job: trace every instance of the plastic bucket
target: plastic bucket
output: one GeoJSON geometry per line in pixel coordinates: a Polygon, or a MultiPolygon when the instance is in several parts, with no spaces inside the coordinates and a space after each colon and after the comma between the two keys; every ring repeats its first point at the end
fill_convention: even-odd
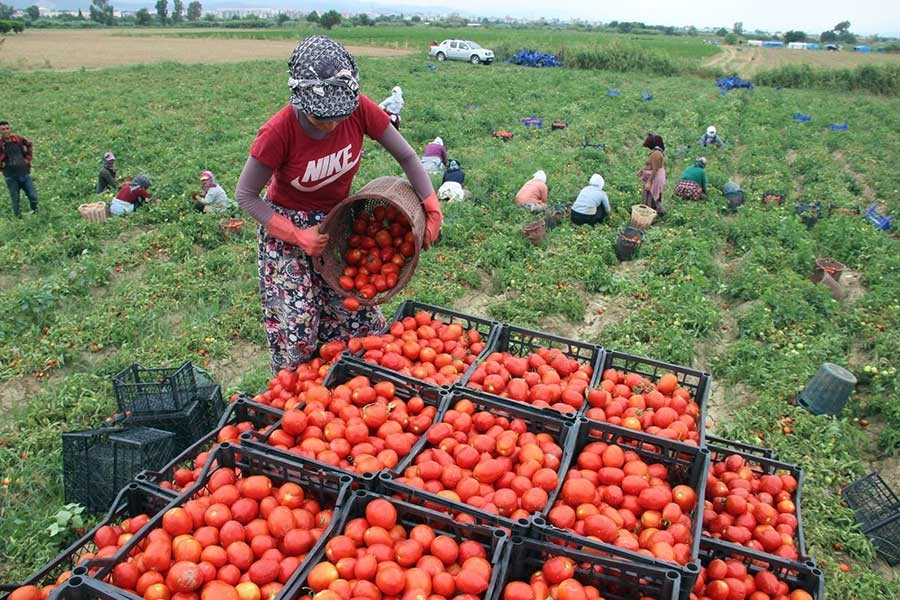
{"type": "Polygon", "coordinates": [[[620,231],[616,244],[616,256],[622,261],[629,260],[633,258],[642,243],[644,232],[640,229],[629,226],[620,231]]]}
{"type": "Polygon", "coordinates": [[[736,212],[738,208],[744,204],[744,196],[743,191],[739,190],[735,192],[731,192],[724,194],[725,197],[728,202],[727,209],[731,212],[736,212]]]}
{"type": "Polygon", "coordinates": [[[837,416],[841,413],[857,382],[856,377],[847,370],[840,366],[832,363],[824,363],[804,388],[797,396],[797,403],[816,415],[828,415],[837,416]]]}
{"type": "Polygon", "coordinates": [[[650,227],[657,214],[655,210],[647,206],[640,204],[632,206],[631,215],[631,227],[639,229],[643,231],[650,227]]]}

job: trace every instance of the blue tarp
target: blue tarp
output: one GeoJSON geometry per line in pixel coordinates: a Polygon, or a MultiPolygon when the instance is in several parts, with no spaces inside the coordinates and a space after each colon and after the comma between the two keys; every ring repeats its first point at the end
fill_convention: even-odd
{"type": "Polygon", "coordinates": [[[859,46],[854,46],[854,51],[863,52],[872,52],[872,48],[870,46],[864,45],[857,45],[859,46]]]}
{"type": "Polygon", "coordinates": [[[425,67],[432,71],[436,71],[438,68],[437,66],[431,63],[427,63],[425,67]]]}
{"type": "Polygon", "coordinates": [[[784,47],[784,42],[778,41],[764,41],[762,44],[763,47],[780,48],[784,47]]]}
{"type": "Polygon", "coordinates": [[[562,65],[555,55],[529,50],[523,50],[504,61],[506,62],[522,66],[537,67],[555,67],[562,65]]]}
{"type": "Polygon", "coordinates": [[[807,122],[811,121],[812,116],[801,113],[794,113],[793,116],[793,120],[801,122],[807,122]]]}
{"type": "Polygon", "coordinates": [[[607,95],[610,96],[620,96],[621,92],[617,90],[609,89],[607,89],[607,95]]]}
{"type": "Polygon", "coordinates": [[[642,92],[641,96],[644,101],[647,101],[652,100],[652,96],[648,93],[646,92],[642,92]]]}
{"type": "Polygon", "coordinates": [[[543,120],[533,114],[532,116],[528,117],[524,117],[520,118],[520,122],[521,122],[527,127],[533,127],[542,128],[543,120]]]}
{"type": "Polygon", "coordinates": [[[752,89],[753,85],[750,81],[744,80],[736,76],[732,76],[730,77],[721,78],[716,81],[716,85],[724,90],[728,90],[738,88],[745,88],[752,89]]]}
{"type": "Polygon", "coordinates": [[[846,131],[850,128],[849,127],[848,123],[839,124],[833,123],[830,124],[830,129],[833,131],[846,131]]]}
{"type": "Polygon", "coordinates": [[[816,43],[807,43],[806,45],[806,49],[813,50],[815,50],[820,49],[820,45],[816,43]]]}

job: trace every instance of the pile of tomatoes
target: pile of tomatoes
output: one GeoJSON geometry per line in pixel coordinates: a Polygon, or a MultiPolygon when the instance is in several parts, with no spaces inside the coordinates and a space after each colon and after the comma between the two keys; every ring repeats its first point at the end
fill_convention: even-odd
{"type": "Polygon", "coordinates": [[[408,528],[398,522],[397,507],[387,500],[380,498],[369,501],[365,508],[365,516],[348,521],[341,535],[331,537],[324,549],[327,560],[314,565],[305,583],[314,595],[302,596],[299,600],[343,600],[350,598],[377,600],[392,598],[411,600],[440,597],[476,600],[488,589],[493,570],[485,547],[477,541],[457,539],[437,532],[429,525],[419,524],[408,528]]]}
{"type": "Polygon", "coordinates": [[[550,407],[565,413],[576,412],[584,403],[585,393],[593,373],[591,365],[581,363],[557,349],[540,348],[523,358],[507,352],[492,352],[474,371],[466,386],[539,407],[550,407]]]}
{"type": "Polygon", "coordinates": [[[270,432],[267,442],[271,446],[357,473],[365,473],[394,468],[411,450],[416,441],[431,425],[437,413],[436,406],[427,404],[421,396],[412,396],[407,401],[396,395],[396,386],[390,381],[371,382],[368,377],[360,375],[330,389],[314,384],[297,396],[297,406],[286,407],[280,426],[270,432]]]}
{"type": "Polygon", "coordinates": [[[351,338],[348,342],[348,349],[354,353],[364,352],[363,360],[436,385],[449,385],[461,377],[484,349],[485,343],[480,332],[474,328],[467,330],[459,323],[446,323],[425,311],[418,311],[414,316],[406,317],[392,324],[388,332],[382,335],[372,335],[361,338],[351,338]]]}
{"type": "Polygon", "coordinates": [[[370,300],[380,293],[393,288],[397,285],[401,270],[416,253],[416,243],[409,222],[401,211],[392,205],[376,205],[371,212],[363,211],[352,221],[352,233],[347,242],[347,249],[343,257],[346,264],[339,280],[339,285],[348,295],[348,299],[355,302],[345,302],[345,306],[351,311],[359,308],[358,299],[370,300]]]}
{"type": "Polygon", "coordinates": [[[663,374],[655,384],[643,376],[635,373],[626,373],[613,369],[605,369],[599,387],[588,391],[587,397],[590,407],[584,415],[591,419],[694,445],[698,445],[700,437],[700,407],[688,389],[680,386],[676,375],[672,373],[663,374]]]}
{"type": "MultiPolygon", "coordinates": [[[[576,563],[568,557],[560,556],[548,557],[542,566],[541,570],[532,574],[528,582],[520,581],[511,581],[504,586],[502,600],[603,600],[602,591],[593,585],[583,585],[577,578],[576,563]]],[[[641,597],[640,600],[651,600],[641,597]]]]}
{"type": "Polygon", "coordinates": [[[612,444],[596,441],[585,445],[566,475],[558,498],[548,515],[548,520],[555,526],[632,551],[679,564],[687,564],[691,559],[691,514],[697,503],[697,493],[688,485],[670,485],[668,468],[664,464],[644,462],[634,451],[612,444]]]}
{"type": "Polygon", "coordinates": [[[751,575],[742,561],[733,559],[725,560],[716,558],[703,567],[690,596],[691,600],[813,600],[813,596],[807,592],[799,589],[791,590],[786,582],[777,578],[772,572],[764,570],[758,571],[755,575],[751,575]]]}
{"type": "Polygon", "coordinates": [[[749,465],[744,457],[733,453],[723,460],[713,462],[706,484],[705,507],[703,518],[704,534],[756,550],[773,554],[786,559],[796,561],[800,557],[795,542],[796,532],[799,524],[794,496],[798,486],[796,478],[789,474],[763,474],[749,465]]]}
{"type": "Polygon", "coordinates": [[[267,389],[253,397],[253,401],[282,410],[291,408],[299,403],[298,396],[312,385],[320,385],[331,366],[331,362],[337,360],[340,354],[346,347],[342,342],[331,342],[322,346],[319,356],[306,363],[301,364],[295,370],[285,369],[280,370],[268,383],[267,389]]]}
{"type": "Polygon", "coordinates": [[[497,416],[486,410],[478,410],[471,400],[462,399],[446,412],[441,422],[432,426],[426,434],[429,446],[416,457],[415,464],[408,467],[398,481],[486,511],[513,519],[525,518],[545,508],[558,482],[558,471],[563,450],[549,433],[529,430],[523,420],[497,416]]]}

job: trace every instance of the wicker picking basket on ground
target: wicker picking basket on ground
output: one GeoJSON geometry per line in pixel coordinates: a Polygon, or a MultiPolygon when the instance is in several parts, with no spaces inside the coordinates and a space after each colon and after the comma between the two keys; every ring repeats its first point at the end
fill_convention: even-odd
{"type": "Polygon", "coordinates": [[[105,202],[97,202],[78,205],[78,211],[82,217],[91,222],[101,223],[105,221],[108,215],[107,210],[107,206],[105,202]]]}
{"type": "Polygon", "coordinates": [[[358,298],[361,305],[370,306],[383,303],[405,287],[415,270],[424,243],[426,217],[420,200],[409,182],[402,177],[384,176],[369,182],[355,194],[342,201],[330,211],[320,226],[320,231],[329,235],[328,245],[322,255],[314,258],[314,266],[329,286],[342,296],[352,295],[340,287],[339,280],[346,265],[345,257],[354,219],[362,212],[372,213],[377,205],[394,206],[402,213],[410,224],[415,241],[415,252],[400,269],[397,283],[394,287],[378,293],[371,299],[358,298]]]}
{"type": "Polygon", "coordinates": [[[647,206],[639,204],[640,205],[633,205],[631,213],[631,226],[644,231],[650,227],[657,214],[655,210],[647,206]]]}

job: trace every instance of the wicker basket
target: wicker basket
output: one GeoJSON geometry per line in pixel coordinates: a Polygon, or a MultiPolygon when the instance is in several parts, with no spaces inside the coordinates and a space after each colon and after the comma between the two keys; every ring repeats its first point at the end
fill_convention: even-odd
{"type": "Polygon", "coordinates": [[[420,200],[409,182],[402,177],[384,176],[369,182],[355,194],[342,201],[330,211],[320,226],[320,231],[329,235],[329,242],[323,254],[313,259],[314,266],[329,286],[343,297],[351,294],[340,287],[339,280],[346,265],[344,260],[352,230],[352,222],[360,212],[372,212],[377,205],[390,205],[399,209],[409,222],[415,239],[415,252],[400,270],[397,283],[394,287],[378,293],[371,299],[359,298],[360,304],[366,306],[377,305],[389,299],[406,286],[417,266],[418,258],[424,244],[426,217],[420,200]]]}
{"type": "Polygon", "coordinates": [[[82,217],[91,222],[100,223],[104,222],[107,217],[107,206],[105,202],[97,202],[93,203],[82,204],[77,208],[82,217]]]}
{"type": "Polygon", "coordinates": [[[244,223],[243,219],[229,218],[225,218],[220,224],[223,234],[227,237],[239,234],[244,223]]]}
{"type": "Polygon", "coordinates": [[[650,227],[657,214],[656,210],[644,205],[640,204],[638,205],[633,205],[631,213],[631,226],[644,231],[650,227]]]}
{"type": "Polygon", "coordinates": [[[524,224],[522,227],[523,236],[533,245],[541,245],[546,239],[546,225],[544,219],[541,219],[536,221],[524,224]]]}

